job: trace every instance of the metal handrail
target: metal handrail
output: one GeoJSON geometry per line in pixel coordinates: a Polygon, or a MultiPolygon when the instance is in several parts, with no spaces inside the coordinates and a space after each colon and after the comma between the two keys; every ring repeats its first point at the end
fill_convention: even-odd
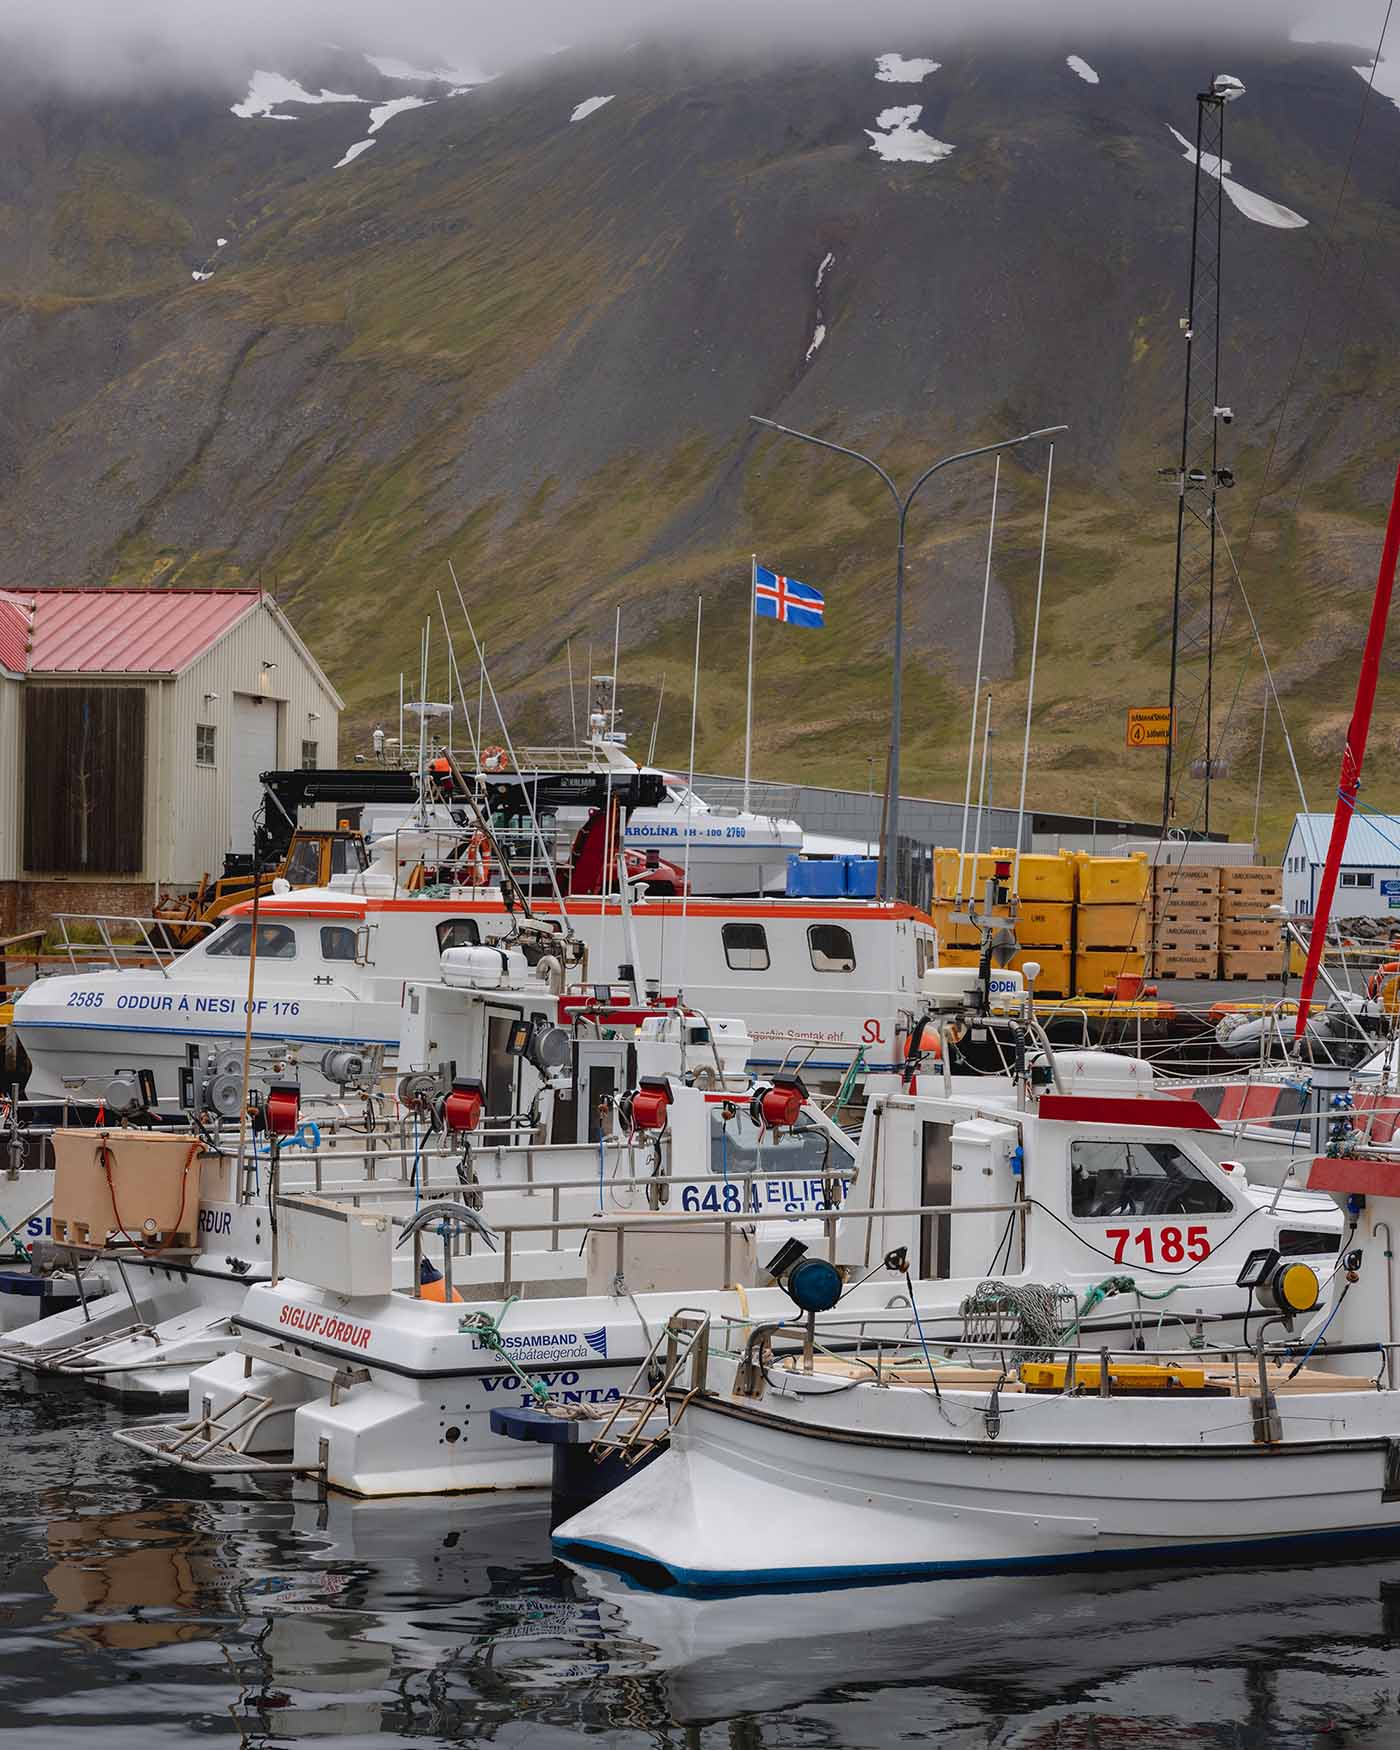
{"type": "MultiPolygon", "coordinates": [[[[186,950],[181,948],[162,947],[150,931],[164,929],[171,920],[114,914],[93,914],[54,912],[51,917],[60,927],[62,951],[66,952],[75,973],[85,969],[79,964],[77,950],[98,945],[72,941],[68,932],[69,923],[95,925],[101,938],[100,947],[115,970],[123,970],[122,951],[127,952],[127,966],[134,955],[151,955],[164,976],[168,976],[168,965],[186,950]],[[113,942],[110,926],[139,929],[144,944],[113,942]]],[[[179,929],[209,932],[219,927],[228,919],[221,917],[214,920],[180,920],[179,929]]]]}

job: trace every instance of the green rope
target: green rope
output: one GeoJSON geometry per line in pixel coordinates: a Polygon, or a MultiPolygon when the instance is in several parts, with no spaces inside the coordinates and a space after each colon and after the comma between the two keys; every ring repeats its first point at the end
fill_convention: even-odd
{"type": "Polygon", "coordinates": [[[1084,1319],[1108,1298],[1121,1294],[1132,1294],[1145,1301],[1159,1301],[1167,1299],[1179,1292],[1179,1284],[1157,1292],[1142,1290],[1131,1276],[1117,1276],[1106,1279],[1090,1288],[1086,1293],[1073,1322],[1061,1331],[1061,1337],[1067,1339],[1078,1334],[1084,1319]]]}
{"type": "Polygon", "coordinates": [[[546,1408],[550,1402],[548,1389],[543,1382],[524,1372],[505,1346],[499,1327],[510,1308],[521,1297],[513,1295],[505,1300],[498,1315],[494,1317],[482,1309],[463,1315],[459,1322],[459,1332],[475,1335],[501,1358],[540,1405],[546,1408]]]}

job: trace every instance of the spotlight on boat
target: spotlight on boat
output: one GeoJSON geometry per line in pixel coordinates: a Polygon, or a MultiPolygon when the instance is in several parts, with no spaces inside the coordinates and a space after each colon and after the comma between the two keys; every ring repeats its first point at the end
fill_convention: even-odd
{"type": "Polygon", "coordinates": [[[1319,1278],[1311,1266],[1296,1259],[1285,1259],[1275,1248],[1259,1248],[1248,1253],[1237,1279],[1237,1287],[1249,1289],[1262,1307],[1277,1313],[1290,1322],[1295,1316],[1315,1310],[1320,1290],[1319,1278]]]}
{"type": "Polygon", "coordinates": [[[839,1301],[844,1284],[841,1272],[837,1266],[825,1259],[808,1256],[805,1244],[795,1239],[788,1239],[765,1267],[767,1273],[802,1312],[813,1313],[830,1310],[839,1301]]]}

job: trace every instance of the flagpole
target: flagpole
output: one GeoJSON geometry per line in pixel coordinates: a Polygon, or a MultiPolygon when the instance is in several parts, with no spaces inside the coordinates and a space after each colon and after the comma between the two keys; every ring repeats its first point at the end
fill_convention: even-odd
{"type": "Polygon", "coordinates": [[[749,629],[746,698],[746,715],[743,793],[743,810],[747,814],[750,804],[750,784],[753,668],[756,613],[756,553],[751,556],[751,583],[749,601],[749,629]]]}

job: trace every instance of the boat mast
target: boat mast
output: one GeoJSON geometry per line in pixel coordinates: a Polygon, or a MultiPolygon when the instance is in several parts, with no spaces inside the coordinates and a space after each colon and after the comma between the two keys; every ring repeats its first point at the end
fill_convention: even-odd
{"type": "Polygon", "coordinates": [[[1339,870],[1359,787],[1400,549],[1400,472],[1398,468],[1389,514],[1374,601],[1358,678],[1355,704],[1342,755],[1337,800],[1329,846],[1317,899],[1295,1028],[1295,1042],[1303,1036],[1324,947],[1339,870]]]}
{"type": "Polygon", "coordinates": [[[1178,513],[1172,604],[1168,739],[1165,747],[1162,832],[1174,824],[1174,750],[1182,714],[1187,714],[1186,734],[1192,746],[1202,731],[1204,757],[1191,760],[1191,775],[1203,778],[1203,832],[1210,832],[1211,781],[1222,774],[1213,747],[1213,675],[1215,636],[1216,495],[1219,487],[1233,485],[1234,474],[1219,463],[1219,428],[1222,417],[1233,418],[1220,400],[1221,264],[1223,230],[1223,121],[1225,105],[1244,91],[1231,76],[1215,76],[1209,89],[1198,94],[1191,258],[1187,310],[1180,322],[1185,343],[1185,372],[1179,465],[1160,472],[1178,486],[1178,513]],[[1190,684],[1186,669],[1204,658],[1204,674],[1190,684]]]}

